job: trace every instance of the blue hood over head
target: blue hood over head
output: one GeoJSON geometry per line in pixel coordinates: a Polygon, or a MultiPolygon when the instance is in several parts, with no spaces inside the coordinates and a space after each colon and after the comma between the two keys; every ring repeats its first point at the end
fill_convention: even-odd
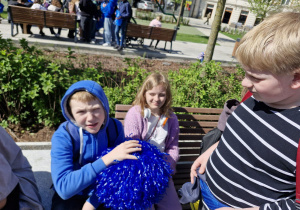
{"type": "Polygon", "coordinates": [[[108,122],[107,124],[109,117],[109,105],[108,100],[102,88],[97,82],[89,80],[84,80],[77,82],[70,86],[70,87],[66,92],[62,99],[61,104],[62,113],[66,120],[72,123],[77,126],[74,120],[71,116],[72,116],[68,111],[67,106],[68,100],[75,92],[82,91],[86,91],[90,93],[99,99],[102,104],[104,108],[106,117],[105,118],[104,124],[101,129],[105,128],[106,129],[108,122]]]}

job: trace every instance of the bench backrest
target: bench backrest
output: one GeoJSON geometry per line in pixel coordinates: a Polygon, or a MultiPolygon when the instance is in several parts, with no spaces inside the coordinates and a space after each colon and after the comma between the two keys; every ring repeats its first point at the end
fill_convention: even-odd
{"type": "MultiPolygon", "coordinates": [[[[199,108],[177,107],[173,107],[173,112],[177,115],[179,123],[180,129],[179,139],[180,157],[176,167],[177,173],[173,177],[174,183],[177,190],[186,182],[190,182],[190,169],[192,164],[199,155],[200,153],[200,148],[203,136],[211,130],[216,127],[221,113],[223,109],[213,108],[199,108]]],[[[133,106],[129,105],[123,105],[117,104],[115,107],[115,118],[120,120],[123,124],[127,111],[133,106]]]]}
{"type": "Polygon", "coordinates": [[[143,25],[136,24],[130,23],[128,23],[126,32],[126,36],[130,37],[134,37],[145,38],[149,39],[151,33],[152,27],[143,25]]]}
{"type": "Polygon", "coordinates": [[[45,25],[45,20],[44,11],[42,10],[32,9],[24,7],[10,5],[11,19],[14,23],[21,23],[28,24],[35,23],[35,25],[37,25],[41,26],[45,25]]]}
{"type": "Polygon", "coordinates": [[[45,11],[46,19],[46,24],[44,24],[48,27],[51,27],[66,28],[75,30],[76,28],[76,15],[68,13],[57,12],[49,11],[45,11]]]}
{"type": "Polygon", "coordinates": [[[154,40],[169,41],[169,42],[173,41],[173,37],[174,37],[176,31],[172,29],[161,28],[157,27],[153,27],[152,31],[151,32],[150,39],[154,40]]]}
{"type": "Polygon", "coordinates": [[[74,14],[65,13],[49,11],[40,10],[17,6],[10,5],[11,19],[13,23],[29,24],[34,25],[51,27],[55,27],[72,29],[76,29],[76,15],[74,14]]]}

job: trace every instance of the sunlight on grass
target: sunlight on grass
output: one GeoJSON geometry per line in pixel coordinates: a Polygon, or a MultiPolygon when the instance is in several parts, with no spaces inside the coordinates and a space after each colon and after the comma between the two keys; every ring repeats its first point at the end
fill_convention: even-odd
{"type": "Polygon", "coordinates": [[[176,41],[185,41],[190,42],[203,44],[207,44],[209,38],[208,36],[192,35],[186,34],[182,34],[178,33],[176,37],[176,41]]]}
{"type": "Polygon", "coordinates": [[[239,39],[237,38],[241,39],[245,34],[246,33],[238,34],[233,34],[225,32],[220,32],[222,31],[218,32],[221,33],[235,40],[239,39]]]}
{"type": "MultiPolygon", "coordinates": [[[[208,37],[206,36],[197,29],[197,28],[189,26],[185,26],[181,25],[180,28],[177,33],[176,40],[179,41],[183,41],[192,42],[196,43],[207,44],[208,40],[208,37]]],[[[165,28],[174,29],[175,26],[176,28],[176,24],[164,23],[162,23],[162,27],[165,28]]],[[[137,22],[137,24],[145,25],[149,25],[150,21],[147,20],[135,19],[137,22]]]]}

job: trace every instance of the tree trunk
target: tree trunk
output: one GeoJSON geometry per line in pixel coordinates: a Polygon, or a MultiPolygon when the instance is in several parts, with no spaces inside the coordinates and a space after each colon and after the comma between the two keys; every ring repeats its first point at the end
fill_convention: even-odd
{"type": "Polygon", "coordinates": [[[209,62],[207,61],[211,61],[213,56],[214,50],[218,35],[219,32],[221,27],[221,20],[224,9],[225,8],[226,0],[218,0],[217,7],[214,19],[211,27],[211,31],[207,46],[206,50],[205,55],[204,61],[209,62]]]}
{"type": "Polygon", "coordinates": [[[183,15],[184,10],[185,0],[182,0],[181,2],[180,11],[178,16],[176,28],[179,29],[181,18],[183,15]]]}

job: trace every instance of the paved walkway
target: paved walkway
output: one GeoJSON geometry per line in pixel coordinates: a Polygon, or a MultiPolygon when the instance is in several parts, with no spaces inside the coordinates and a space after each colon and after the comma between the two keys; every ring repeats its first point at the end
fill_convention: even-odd
{"type": "MultiPolygon", "coordinates": [[[[202,52],[205,52],[206,44],[201,44],[179,41],[173,41],[173,50],[171,54],[163,50],[165,42],[160,42],[158,45],[158,49],[154,49],[153,47],[149,48],[150,40],[145,40],[144,46],[140,46],[135,42],[133,42],[134,46],[130,46],[126,48],[120,53],[111,47],[103,47],[102,45],[98,45],[78,43],[74,43],[73,39],[66,38],[69,30],[63,29],[60,38],[57,38],[50,34],[49,28],[44,28],[43,31],[47,35],[43,37],[39,35],[39,30],[35,25],[32,28],[33,35],[25,34],[23,35],[19,26],[19,34],[14,37],[11,36],[11,24],[8,23],[7,20],[3,20],[0,26],[0,32],[3,38],[9,38],[16,42],[23,38],[27,39],[30,44],[34,44],[41,48],[47,48],[51,50],[67,51],[68,47],[71,47],[75,52],[85,53],[104,54],[102,53],[111,54],[117,56],[139,56],[148,58],[152,58],[176,60],[176,59],[183,60],[196,60],[198,55],[202,52]]],[[[218,44],[215,49],[213,60],[229,63],[236,62],[236,60],[231,57],[235,42],[236,41],[220,33],[217,42],[218,44]]],[[[204,25],[202,20],[190,18],[190,26],[195,27],[204,34],[208,36],[210,35],[210,26],[204,25]]],[[[98,42],[102,42],[102,37],[96,37],[98,42]]],[[[166,49],[170,49],[170,43],[167,43],[166,49]]],[[[14,33],[17,32],[15,28],[14,33]]]]}

